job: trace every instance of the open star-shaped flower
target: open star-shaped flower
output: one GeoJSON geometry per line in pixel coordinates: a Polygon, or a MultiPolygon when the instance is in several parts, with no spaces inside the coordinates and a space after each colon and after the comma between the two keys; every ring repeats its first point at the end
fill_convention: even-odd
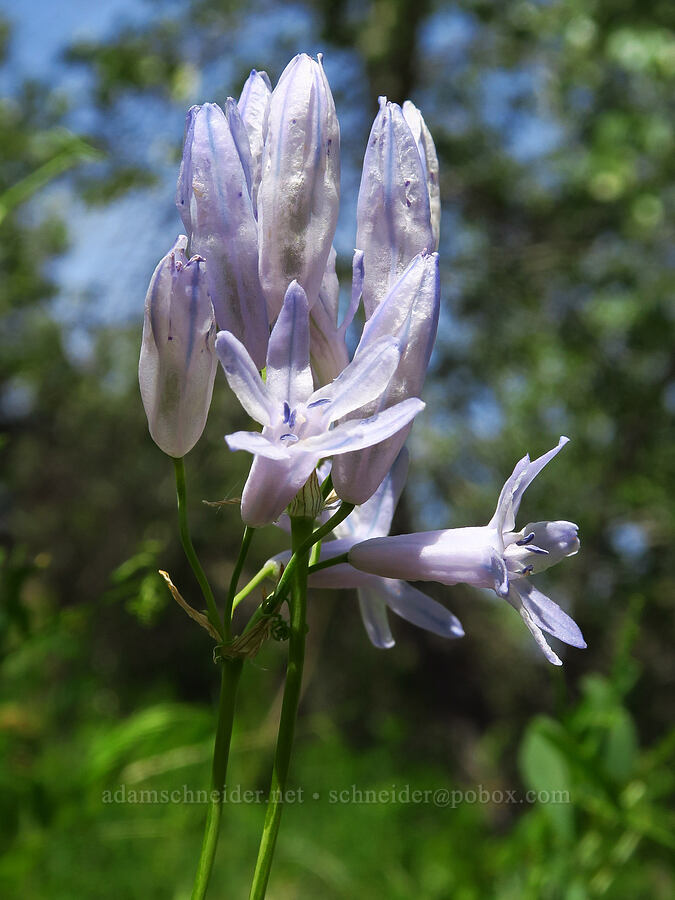
{"type": "Polygon", "coordinates": [[[320,459],[361,449],[383,441],[404,427],[425,405],[420,399],[410,398],[372,417],[333,424],[350,412],[378,397],[386,387],[399,362],[400,351],[395,338],[385,337],[357,356],[333,382],[315,391],[309,359],[309,305],[303,287],[293,281],[287,290],[282,309],[270,337],[264,382],[244,345],[229,332],[219,332],[215,347],[230,386],[247,412],[264,427],[262,432],[238,432],[225,437],[231,450],[246,450],[255,456],[242,496],[241,514],[244,522],[253,527],[275,521],[306,481],[320,459]]]}
{"type": "Polygon", "coordinates": [[[544,467],[569,440],[562,436],[557,446],[532,462],[527,454],[518,462],[502,489],[496,510],[488,525],[377,538],[355,545],[349,553],[349,561],[354,567],[374,574],[408,580],[428,580],[450,585],[464,583],[492,589],[517,610],[546,658],[554,665],[562,664],[543,636],[543,631],[572,646],[583,648],[586,644],[576,623],[555,603],[534,587],[529,577],[578,552],[580,546],[576,524],[564,521],[530,523],[519,532],[515,532],[515,518],[525,490],[544,467]]]}

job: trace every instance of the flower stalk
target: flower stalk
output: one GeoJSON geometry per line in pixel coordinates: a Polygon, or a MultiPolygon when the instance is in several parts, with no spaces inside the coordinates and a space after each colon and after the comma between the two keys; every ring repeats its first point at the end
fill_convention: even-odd
{"type": "Polygon", "coordinates": [[[186,556],[200,587],[207,606],[206,614],[210,622],[220,635],[224,638],[224,629],[210,585],[197,556],[190,535],[187,516],[187,507],[186,484],[184,461],[182,457],[173,459],[175,472],[177,503],[180,539],[186,556]]]}
{"type": "Polygon", "coordinates": [[[206,894],[212,870],[218,840],[232,732],[236,695],[244,659],[229,659],[222,662],[221,685],[218,718],[212,767],[211,788],[204,837],[192,893],[191,900],[203,900],[206,894]]]}
{"type": "Polygon", "coordinates": [[[239,554],[231,577],[224,616],[225,640],[229,640],[231,636],[231,623],[232,617],[239,579],[246,559],[255,530],[249,526],[245,526],[239,554]]]}
{"type": "Polygon", "coordinates": [[[293,558],[297,562],[292,570],[291,591],[289,600],[290,616],[289,650],[285,685],[268,803],[261,841],[250,893],[250,900],[262,900],[265,895],[271,869],[286,791],[295,726],[301,690],[306,634],[306,605],[308,560],[311,544],[313,519],[292,517],[291,521],[293,558]]]}

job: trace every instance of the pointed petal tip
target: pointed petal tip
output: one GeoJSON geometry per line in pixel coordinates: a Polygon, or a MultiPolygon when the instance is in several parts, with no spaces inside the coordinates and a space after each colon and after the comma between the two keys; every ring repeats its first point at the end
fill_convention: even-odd
{"type": "Polygon", "coordinates": [[[385,650],[393,648],[395,645],[395,641],[393,638],[389,639],[384,639],[380,641],[374,641],[371,636],[371,644],[378,649],[385,650]]]}

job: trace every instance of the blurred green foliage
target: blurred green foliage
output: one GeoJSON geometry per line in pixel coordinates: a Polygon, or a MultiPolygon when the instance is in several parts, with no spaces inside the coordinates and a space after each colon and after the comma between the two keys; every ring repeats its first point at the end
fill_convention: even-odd
{"type": "MultiPolygon", "coordinates": [[[[566,432],[574,441],[525,500],[522,519],[569,518],[581,525],[582,552],[541,582],[575,613],[590,649],[566,653],[564,672],[545,670],[513,612],[467,589],[434,590],[461,618],[468,636],[451,645],[395,622],[397,648],[383,655],[367,644],[352,595],[317,595],[310,611],[308,672],[293,773],[307,800],[287,810],[270,897],[571,899],[673,897],[673,659],[674,417],[675,7],[669,2],[555,0],[548,2],[308,1],[293,8],[309,40],[345,67],[336,87],[346,166],[358,163],[378,92],[420,104],[437,142],[442,168],[444,321],[426,392],[429,410],[413,431],[411,485],[395,524],[398,529],[476,524],[489,519],[503,478],[526,449],[539,454],[566,432]],[[460,790],[569,792],[571,803],[460,802],[452,809],[428,803],[329,803],[329,791],[363,789],[460,790]]],[[[196,589],[175,535],[172,470],[148,438],[135,375],[144,285],[139,285],[137,321],[102,325],[82,309],[93,344],[84,359],[69,352],[67,327],[55,313],[54,263],[69,247],[69,226],[47,186],[102,206],[156,182],[152,162],[130,153],[123,118],[128,98],[165,101],[180,121],[184,104],[200,101],[200,77],[225,56],[231,65],[218,96],[235,93],[247,67],[267,67],[274,78],[296,47],[292,21],[270,26],[252,60],[250,32],[279,11],[275,4],[182,0],[155,12],[143,27],[121,28],[104,41],[79,40],[65,57],[91,78],[89,104],[105,125],[78,133],[67,94],[31,80],[0,102],[0,591],[0,895],[34,898],[188,897],[204,814],[198,803],[103,803],[104,791],[204,789],[208,781],[216,678],[208,642],[174,605],[155,571],[165,567],[188,598],[196,589]]],[[[227,586],[240,534],[236,507],[208,508],[198,502],[239,496],[248,461],[223,451],[222,434],[247,424],[219,379],[206,435],[187,459],[194,541],[218,592],[227,586]]],[[[246,671],[231,774],[233,787],[266,789],[283,666],[283,645],[271,644],[246,671]]],[[[260,804],[231,803],[219,852],[212,896],[244,897],[263,813],[260,804]]],[[[257,535],[250,566],[283,546],[282,536],[257,535]]],[[[3,26],[0,43],[6,52],[12,33],[3,26]]]]}

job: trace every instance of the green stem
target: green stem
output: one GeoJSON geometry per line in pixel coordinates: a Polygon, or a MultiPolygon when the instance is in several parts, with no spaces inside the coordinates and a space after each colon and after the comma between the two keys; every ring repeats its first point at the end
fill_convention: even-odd
{"type": "Polygon", "coordinates": [[[253,536],[255,529],[245,525],[239,554],[231,577],[224,614],[225,636],[226,641],[230,639],[231,635],[231,623],[235,597],[239,580],[253,536]]]}
{"type": "Polygon", "coordinates": [[[205,897],[215,856],[223,803],[234,715],[236,693],[243,665],[242,659],[224,661],[222,670],[218,720],[213,757],[211,786],[205,831],[191,898],[195,900],[201,900],[205,897]]]}
{"type": "Polygon", "coordinates": [[[261,841],[250,893],[250,900],[264,900],[273,858],[287,786],[287,782],[297,711],[300,699],[306,634],[306,606],[308,554],[311,547],[313,519],[292,517],[291,521],[292,527],[292,547],[296,563],[291,584],[289,652],[284,692],[268,803],[261,841]]]}
{"type": "Polygon", "coordinates": [[[254,589],[268,578],[273,577],[277,571],[279,565],[273,562],[269,562],[262,568],[259,571],[235,596],[233,600],[232,607],[233,612],[237,607],[254,589]]]}
{"type": "Polygon", "coordinates": [[[207,605],[207,616],[210,622],[220,635],[224,637],[223,625],[218,611],[214,596],[196,553],[190,536],[187,517],[186,487],[185,470],[183,458],[173,458],[175,472],[179,528],[181,542],[186,556],[198,582],[207,605]]]}
{"type": "Polygon", "coordinates": [[[329,559],[311,564],[308,570],[308,575],[311,575],[321,570],[338,565],[339,564],[348,563],[348,553],[343,553],[329,559]]]}
{"type": "Polygon", "coordinates": [[[345,519],[354,510],[354,504],[345,503],[343,502],[338,510],[324,525],[312,532],[298,549],[293,554],[282,574],[274,593],[270,594],[257,608],[242,633],[247,634],[264,616],[275,613],[281,605],[290,587],[300,557],[307,555],[313,546],[331,532],[335,526],[345,519]]]}
{"type": "Polygon", "coordinates": [[[321,486],[321,494],[324,500],[325,501],[328,496],[333,488],[332,474],[330,472],[324,480],[321,486]]]}
{"type": "Polygon", "coordinates": [[[354,510],[354,504],[343,502],[333,516],[323,525],[311,533],[298,549],[294,550],[293,554],[280,579],[275,592],[273,603],[267,605],[274,605],[284,597],[289,588],[300,558],[308,554],[314,544],[320,541],[328,534],[354,510]]]}
{"type": "Polygon", "coordinates": [[[314,544],[311,550],[308,564],[310,567],[318,563],[320,558],[321,550],[321,541],[314,544]]]}

